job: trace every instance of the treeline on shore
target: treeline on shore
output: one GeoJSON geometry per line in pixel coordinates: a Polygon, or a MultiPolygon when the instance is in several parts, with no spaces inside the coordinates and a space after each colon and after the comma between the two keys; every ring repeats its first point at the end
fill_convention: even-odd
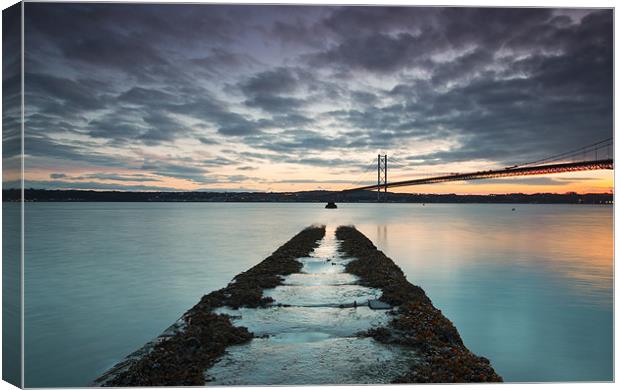
{"type": "MultiPolygon", "coordinates": [[[[189,202],[324,202],[333,201],[342,203],[369,202],[377,202],[377,193],[373,191],[362,191],[351,193],[343,193],[336,191],[267,192],[151,192],[63,190],[26,189],[24,192],[25,200],[31,202],[189,202]]],[[[535,203],[586,204],[608,204],[613,203],[613,193],[592,193],[588,194],[566,193],[562,194],[554,193],[525,194],[521,193],[481,195],[433,194],[421,194],[393,193],[382,194],[382,200],[391,203],[535,203]]],[[[19,201],[21,197],[21,190],[17,189],[4,189],[3,194],[3,201],[19,201]]]]}

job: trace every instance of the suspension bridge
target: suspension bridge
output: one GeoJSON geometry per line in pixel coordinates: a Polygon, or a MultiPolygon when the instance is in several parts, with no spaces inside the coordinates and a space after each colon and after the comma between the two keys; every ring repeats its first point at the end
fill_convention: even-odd
{"type": "MultiPolygon", "coordinates": [[[[377,174],[377,182],[369,185],[358,186],[342,190],[342,194],[356,191],[377,190],[378,200],[381,196],[381,192],[387,193],[388,188],[411,186],[457,181],[465,181],[520,176],[540,175],[580,171],[613,169],[613,138],[609,138],[590,145],[534,161],[498,169],[461,173],[436,174],[426,177],[388,182],[388,155],[378,155],[376,162],[377,174]]],[[[405,166],[408,164],[400,162],[399,165],[405,166]]]]}

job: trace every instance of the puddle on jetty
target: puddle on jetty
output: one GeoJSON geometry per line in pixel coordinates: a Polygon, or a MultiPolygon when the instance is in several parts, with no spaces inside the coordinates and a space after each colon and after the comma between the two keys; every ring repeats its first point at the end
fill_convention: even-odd
{"type": "Polygon", "coordinates": [[[401,347],[382,344],[370,338],[355,337],[355,333],[389,322],[387,311],[369,309],[366,301],[380,297],[381,290],[359,286],[357,277],[344,272],[344,266],[349,260],[340,255],[334,229],[328,229],[324,238],[310,256],[297,259],[304,264],[301,273],[288,275],[281,286],[263,291],[264,295],[272,297],[275,302],[273,307],[256,309],[244,308],[237,310],[222,307],[216,311],[230,315],[237,326],[245,326],[257,336],[252,341],[243,345],[229,347],[225,355],[204,374],[208,385],[359,384],[388,383],[408,369],[410,360],[415,359],[414,353],[401,347]],[[359,307],[351,307],[354,301],[359,307]]]}

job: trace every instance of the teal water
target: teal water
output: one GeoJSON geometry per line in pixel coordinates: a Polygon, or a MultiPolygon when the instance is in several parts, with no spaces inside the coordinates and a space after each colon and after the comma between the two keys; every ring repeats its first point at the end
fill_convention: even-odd
{"type": "MultiPolygon", "coordinates": [[[[305,226],[313,223],[354,224],[405,271],[410,282],[422,286],[434,303],[455,324],[469,349],[488,358],[505,381],[608,381],[613,379],[613,208],[608,206],[556,205],[472,205],[340,204],[338,210],[326,210],[319,204],[104,203],[26,203],[25,272],[25,374],[27,387],[53,387],[87,386],[99,374],[161,332],[198,301],[203,294],[226,285],[233,276],[260,261],[305,226]]],[[[6,212],[16,205],[3,205],[6,212]]]]}
{"type": "Polygon", "coordinates": [[[2,379],[16,386],[20,386],[21,382],[21,311],[21,239],[21,209],[19,205],[3,203],[2,228],[2,356],[2,379]]]}

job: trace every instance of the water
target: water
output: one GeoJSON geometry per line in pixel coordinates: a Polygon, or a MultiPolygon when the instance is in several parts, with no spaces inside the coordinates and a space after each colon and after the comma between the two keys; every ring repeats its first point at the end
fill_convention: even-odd
{"type": "Polygon", "coordinates": [[[20,263],[21,243],[20,239],[21,233],[21,213],[20,206],[6,203],[3,206],[2,224],[3,228],[2,239],[2,354],[11,358],[2,358],[2,379],[17,386],[21,384],[21,297],[20,290],[21,282],[20,278],[21,272],[20,263]]]}
{"type": "MultiPolygon", "coordinates": [[[[612,379],[613,210],[610,206],[560,205],[475,205],[339,204],[338,210],[325,210],[321,204],[101,203],[30,203],[26,205],[25,334],[26,386],[86,386],[98,375],[160,333],[198,301],[201,295],[225,286],[234,276],[260,261],[304,227],[314,223],[333,225],[354,224],[401,267],[410,281],[423,287],[433,302],[455,324],[469,349],[490,359],[499,374],[507,381],[607,381],[612,379]]],[[[6,210],[18,205],[4,205],[6,210]]]]}

